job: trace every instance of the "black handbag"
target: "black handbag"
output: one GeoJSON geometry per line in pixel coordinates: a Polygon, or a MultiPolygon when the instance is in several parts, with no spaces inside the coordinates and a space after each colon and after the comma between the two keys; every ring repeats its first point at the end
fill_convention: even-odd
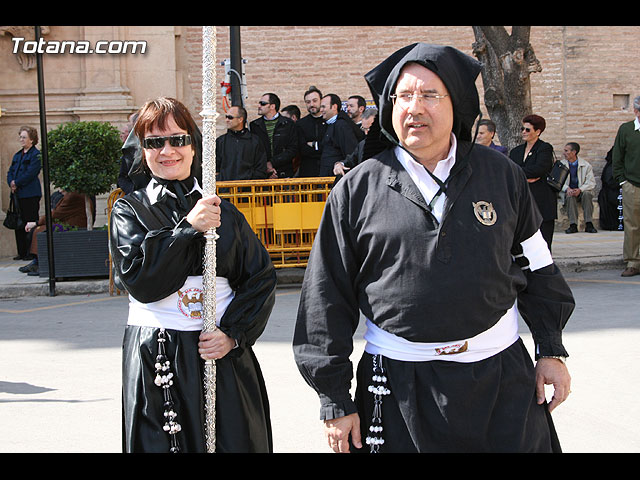
{"type": "Polygon", "coordinates": [[[551,170],[547,178],[547,182],[551,187],[551,188],[557,192],[561,191],[564,184],[569,173],[569,168],[560,161],[555,161],[551,170]]]}
{"type": "Polygon", "coordinates": [[[2,224],[7,228],[13,230],[24,229],[25,223],[22,219],[18,202],[13,193],[10,196],[10,203],[9,208],[6,213],[6,216],[2,224]]]}

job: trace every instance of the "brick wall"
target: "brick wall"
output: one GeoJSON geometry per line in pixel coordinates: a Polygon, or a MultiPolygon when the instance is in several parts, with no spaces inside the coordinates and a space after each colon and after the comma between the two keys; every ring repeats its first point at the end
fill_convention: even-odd
{"type": "MultiPolygon", "coordinates": [[[[640,27],[574,26],[533,26],[530,40],[544,70],[531,76],[533,110],[547,119],[547,129],[541,138],[553,144],[559,159],[565,142],[576,141],[582,146],[581,156],[592,163],[598,178],[604,163],[604,157],[612,144],[619,124],[634,117],[630,105],[625,111],[616,104],[627,95],[630,103],[640,92],[640,81],[633,70],[637,43],[640,38],[640,27]]],[[[337,93],[344,101],[349,95],[358,94],[370,99],[363,75],[396,49],[413,42],[420,41],[451,45],[472,56],[473,33],[470,26],[434,26],[430,27],[382,26],[242,26],[241,31],[242,56],[247,62],[245,69],[249,95],[246,105],[251,120],[257,117],[257,101],[263,93],[274,92],[281,98],[282,105],[297,104],[305,115],[302,94],[311,85],[315,85],[324,93],[337,93]]],[[[201,94],[201,27],[183,27],[189,68],[187,76],[191,98],[187,99],[194,111],[199,111],[201,94]]],[[[217,27],[219,62],[229,57],[229,27],[217,27]]],[[[218,67],[218,83],[223,77],[223,67],[218,67]]],[[[478,86],[482,94],[482,83],[479,77],[478,86]]],[[[220,120],[219,128],[224,131],[224,124],[220,120]]]]}

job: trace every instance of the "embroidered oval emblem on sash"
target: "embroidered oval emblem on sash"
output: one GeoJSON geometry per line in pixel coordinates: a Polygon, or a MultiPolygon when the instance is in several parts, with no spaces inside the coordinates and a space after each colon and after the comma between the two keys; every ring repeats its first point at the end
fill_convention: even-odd
{"type": "Polygon", "coordinates": [[[458,344],[448,345],[444,347],[437,348],[435,349],[436,355],[452,355],[465,352],[468,348],[468,341],[466,341],[462,344],[458,344]]]}
{"type": "Polygon", "coordinates": [[[203,290],[196,288],[190,288],[184,291],[178,291],[178,304],[177,306],[180,312],[187,317],[194,318],[202,318],[203,302],[203,290]]]}
{"type": "Polygon", "coordinates": [[[484,225],[489,226],[494,225],[497,220],[497,214],[492,204],[488,202],[484,201],[479,201],[477,202],[472,202],[474,209],[474,213],[478,221],[484,225]]]}

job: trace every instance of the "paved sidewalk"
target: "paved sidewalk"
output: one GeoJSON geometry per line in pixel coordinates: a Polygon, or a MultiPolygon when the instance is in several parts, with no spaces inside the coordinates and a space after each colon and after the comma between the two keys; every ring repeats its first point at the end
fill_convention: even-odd
{"type": "MultiPolygon", "coordinates": [[[[600,231],[595,234],[581,232],[569,235],[561,231],[555,231],[552,247],[552,254],[555,261],[565,273],[601,269],[624,269],[622,254],[623,232],[613,231],[600,231]]],[[[15,261],[10,258],[1,258],[0,263],[0,298],[17,298],[25,296],[50,295],[51,290],[48,278],[35,277],[19,272],[18,268],[29,263],[22,261],[15,261]]],[[[109,279],[82,278],[83,279],[61,280],[55,282],[55,295],[109,293],[109,279]]],[[[278,269],[279,284],[296,284],[301,282],[305,269],[293,268],[295,269],[278,269]]]]}

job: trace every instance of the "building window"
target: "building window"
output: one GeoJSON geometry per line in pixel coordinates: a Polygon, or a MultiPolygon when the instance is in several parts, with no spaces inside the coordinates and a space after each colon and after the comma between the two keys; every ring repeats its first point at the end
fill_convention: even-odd
{"type": "Polygon", "coordinates": [[[629,109],[630,94],[613,94],[613,108],[616,110],[621,110],[625,111],[629,109]]]}

